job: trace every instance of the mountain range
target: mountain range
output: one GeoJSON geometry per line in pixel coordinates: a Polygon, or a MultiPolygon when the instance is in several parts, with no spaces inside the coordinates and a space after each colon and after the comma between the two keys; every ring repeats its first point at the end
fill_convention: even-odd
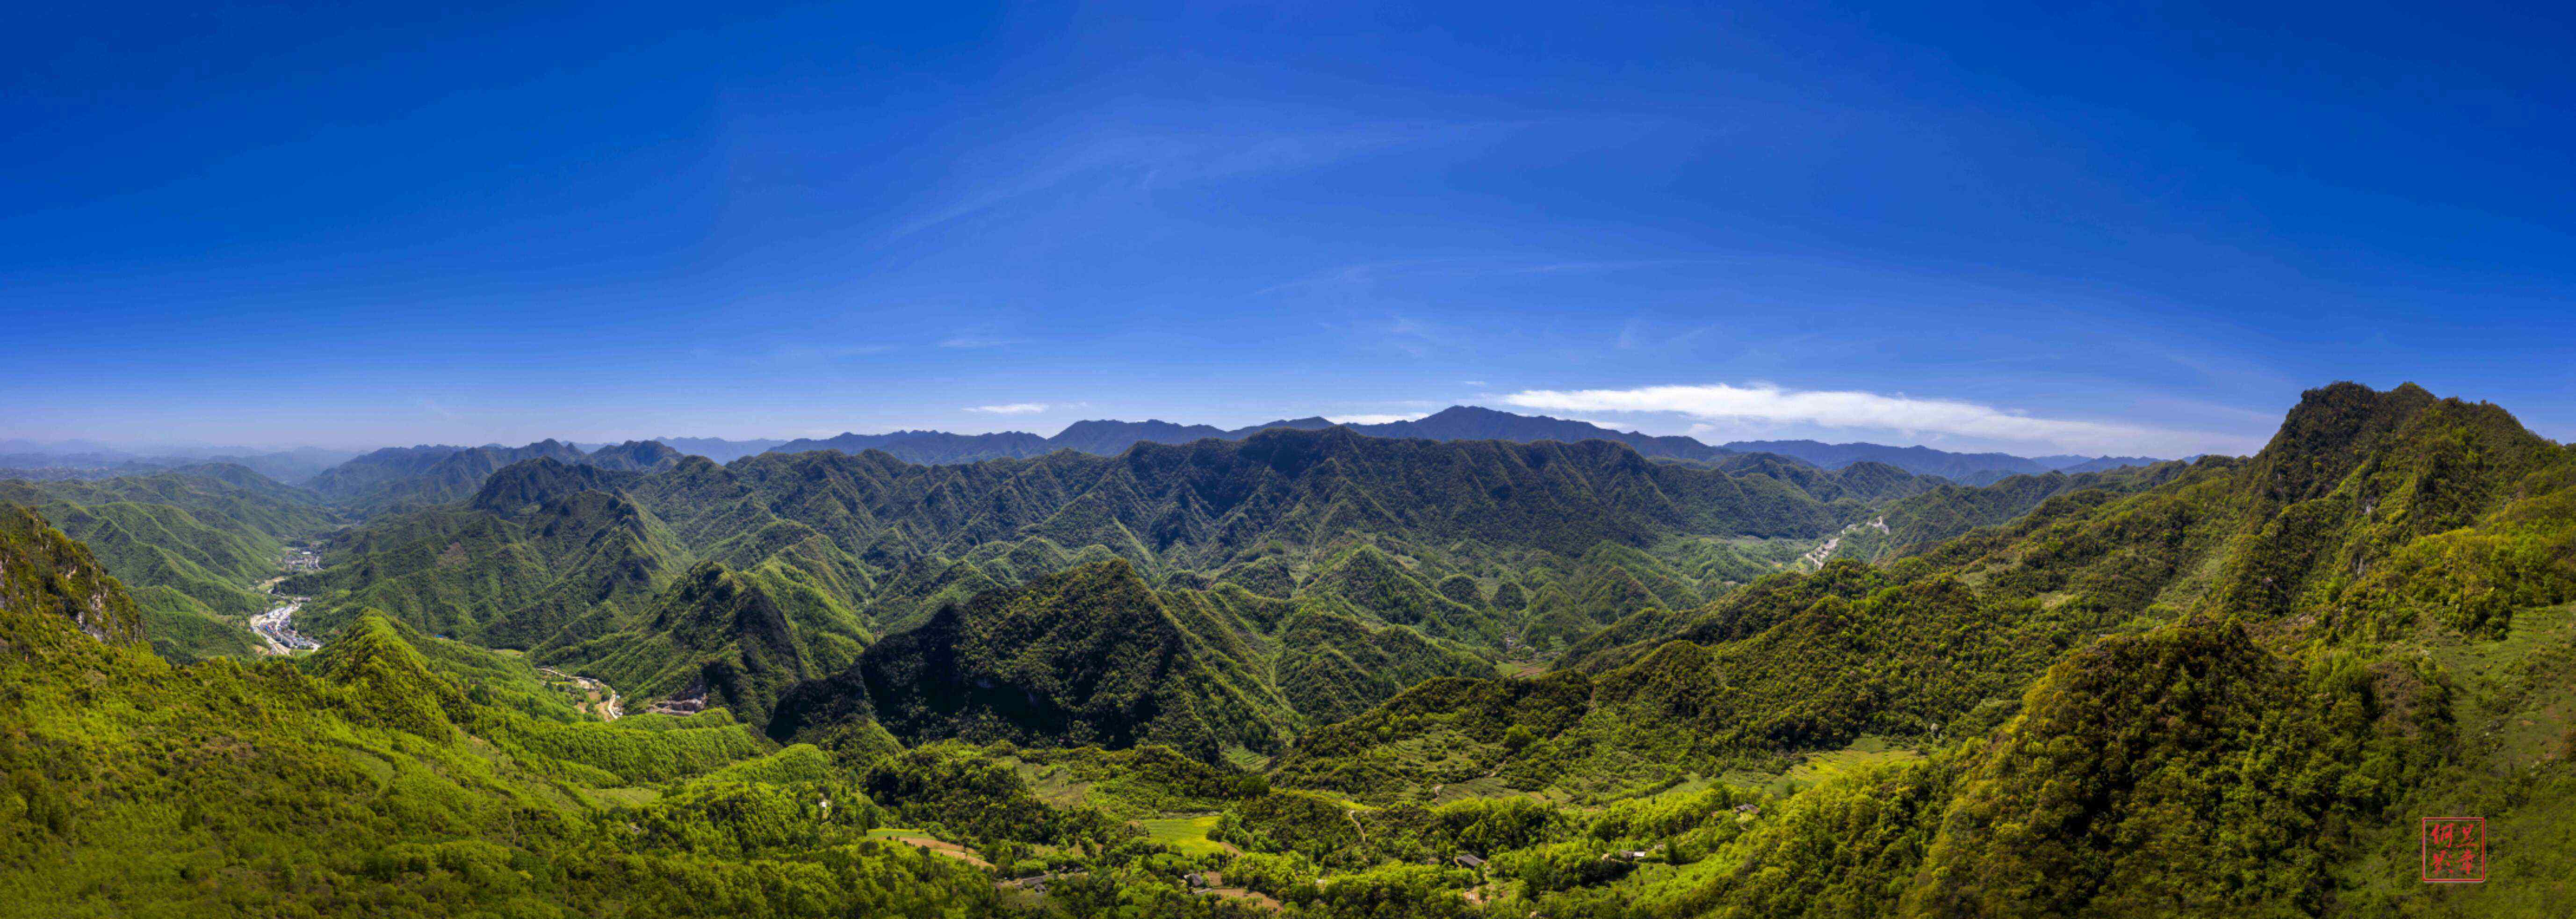
{"type": "MultiPolygon", "coordinates": [[[[1158,421],[1079,420],[1050,437],[1017,431],[977,434],[915,430],[791,440],[666,437],[615,444],[576,444],[547,440],[515,448],[502,445],[389,447],[358,455],[309,447],[273,453],[210,453],[215,447],[161,454],[133,454],[83,442],[45,444],[21,440],[2,442],[15,452],[0,452],[0,475],[27,479],[111,477],[208,462],[246,466],[278,481],[305,486],[364,512],[439,503],[461,497],[494,468],[537,455],[611,465],[659,462],[658,454],[637,460],[583,459],[603,450],[634,451],[646,443],[724,463],[765,452],[880,450],[904,461],[925,464],[960,464],[1000,458],[1030,458],[1063,449],[1112,457],[1139,443],[1184,444],[1203,439],[1236,440],[1273,428],[1312,430],[1336,425],[1320,416],[1229,429],[1158,421]]],[[[1622,443],[1653,459],[1702,461],[1749,453],[1772,453],[1833,470],[1864,460],[1971,485],[1989,484],[2007,476],[2052,471],[2083,472],[2154,463],[2153,458],[2062,455],[2026,458],[1997,453],[1956,453],[1929,448],[1799,441],[1744,441],[1712,446],[1691,438],[1620,431],[1586,422],[1455,405],[1420,419],[1345,426],[1368,436],[1441,440],[1561,441],[1605,440],[1622,443]]]]}
{"type": "MultiPolygon", "coordinates": [[[[1605,440],[1624,444],[1652,458],[1705,461],[1747,453],[1774,453],[1833,470],[1861,461],[1877,462],[1917,474],[1938,475],[1963,484],[1984,485],[2010,475],[2058,471],[2081,472],[2155,463],[2154,458],[2060,455],[2029,459],[2000,453],[1957,453],[1925,447],[1894,447],[1865,443],[1829,444],[1812,441],[1744,441],[1712,446],[1688,437],[1625,432],[1582,421],[1523,415],[1470,406],[1455,406],[1417,420],[1342,425],[1367,436],[1440,440],[1495,440],[1513,442],[1605,440]]],[[[1184,444],[1202,439],[1239,440],[1261,431],[1279,428],[1307,430],[1336,426],[1325,418],[1287,419],[1234,429],[1166,422],[1079,421],[1050,438],[1019,431],[969,435],[919,430],[788,441],[768,448],[770,453],[830,450],[852,453],[873,449],[916,463],[962,463],[997,458],[1026,458],[1064,449],[1113,456],[1138,443],[1184,444]]]]}
{"type": "Polygon", "coordinates": [[[2498,407],[2342,383],[2307,392],[2260,454],[2071,473],[2048,469],[1975,487],[1858,457],[1835,470],[1770,451],[1655,460],[1623,442],[1390,439],[1336,426],[953,464],[909,464],[881,450],[760,453],[720,465],[658,444],[396,452],[343,484],[370,512],[230,466],[0,486],[0,818],[0,873],[42,913],[841,915],[1475,916],[2548,915],[2565,911],[2576,756],[2576,451],[2533,435],[2498,407]],[[284,579],[322,649],[285,659],[192,649],[141,593],[187,597],[206,624],[236,619],[204,585],[251,592],[262,554],[294,540],[318,544],[323,568],[284,579]],[[2425,895],[2421,816],[2481,816],[2485,883],[2425,895]],[[501,458],[461,495],[430,499],[501,458]]]}

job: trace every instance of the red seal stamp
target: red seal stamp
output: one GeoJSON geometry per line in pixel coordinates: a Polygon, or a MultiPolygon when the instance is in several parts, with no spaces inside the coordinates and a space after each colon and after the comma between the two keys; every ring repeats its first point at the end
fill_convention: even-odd
{"type": "Polygon", "coordinates": [[[2485,881],[2486,865],[2483,818],[2429,818],[2423,818],[2420,829],[2421,881],[2435,883],[2475,883],[2485,881]]]}

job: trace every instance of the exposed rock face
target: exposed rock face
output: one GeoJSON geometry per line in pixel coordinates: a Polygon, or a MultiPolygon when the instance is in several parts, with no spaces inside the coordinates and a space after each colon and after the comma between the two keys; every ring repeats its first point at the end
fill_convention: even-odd
{"type": "Polygon", "coordinates": [[[60,616],[73,621],[83,633],[101,642],[126,643],[143,641],[141,617],[120,582],[109,576],[86,548],[53,528],[31,509],[11,505],[0,508],[0,607],[21,614],[60,616]]]}

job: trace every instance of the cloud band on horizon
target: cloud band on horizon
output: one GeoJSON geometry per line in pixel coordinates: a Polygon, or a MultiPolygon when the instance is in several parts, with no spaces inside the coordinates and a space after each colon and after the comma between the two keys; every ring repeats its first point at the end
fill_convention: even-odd
{"type": "Polygon", "coordinates": [[[2238,439],[2211,433],[2086,420],[2038,417],[2003,408],[1959,400],[1919,398],[1858,391],[1798,391],[1770,385],[1702,384],[1583,390],[1526,390],[1503,396],[1502,401],[1515,407],[1570,412],[1641,412],[1678,414],[1702,421],[1773,424],[1807,424],[1826,428],[1944,434],[1995,440],[2048,444],[2070,451],[2108,453],[2147,451],[2170,455],[2228,449],[2238,439]]]}

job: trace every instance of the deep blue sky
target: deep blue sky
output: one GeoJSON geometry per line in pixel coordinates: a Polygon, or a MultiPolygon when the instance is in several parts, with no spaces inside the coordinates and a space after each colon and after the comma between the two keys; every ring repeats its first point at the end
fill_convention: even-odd
{"type": "Polygon", "coordinates": [[[1048,6],[625,4],[448,12],[93,4],[22,10],[0,56],[0,437],[341,445],[677,435],[792,436],[911,427],[1052,430],[1083,416],[1245,423],[1287,415],[1395,416],[1461,401],[1727,439],[1787,435],[2042,452],[2251,451],[2304,388],[2343,378],[2498,402],[2553,439],[2576,437],[2575,32],[2565,12],[2463,3],[2126,9],[1623,6],[1608,4],[1048,6]]]}

